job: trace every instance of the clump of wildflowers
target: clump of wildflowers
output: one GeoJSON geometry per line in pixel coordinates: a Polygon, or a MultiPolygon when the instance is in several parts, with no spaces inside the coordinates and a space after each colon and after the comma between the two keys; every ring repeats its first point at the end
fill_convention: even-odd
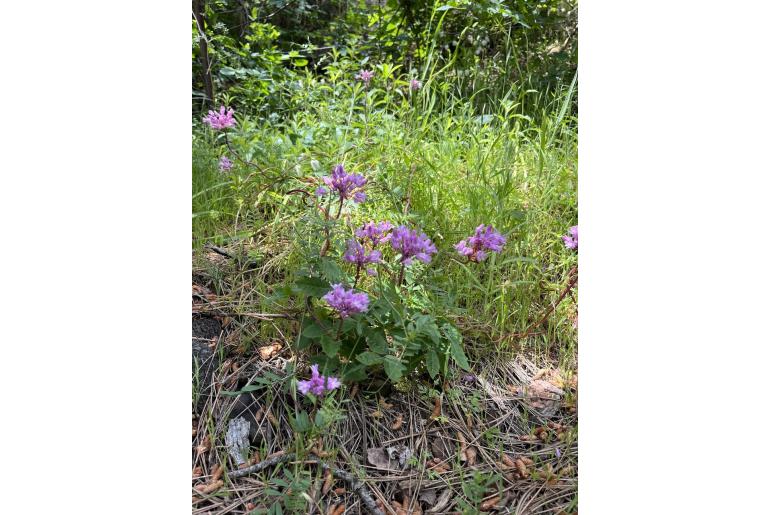
{"type": "Polygon", "coordinates": [[[363,245],[354,239],[352,239],[347,241],[347,250],[343,257],[347,261],[355,264],[360,268],[371,263],[380,263],[382,255],[380,251],[376,250],[372,250],[371,252],[367,253],[363,245]]]}
{"type": "Polygon", "coordinates": [[[393,225],[386,221],[376,223],[374,222],[369,222],[355,231],[355,235],[359,238],[370,241],[373,246],[389,241],[391,237],[390,231],[393,227],[393,225]]]}
{"type": "Polygon", "coordinates": [[[203,122],[209,125],[213,129],[218,130],[226,128],[233,127],[236,123],[233,109],[226,110],[225,106],[221,106],[219,112],[217,112],[210,110],[207,116],[203,118],[203,122]]]}
{"type": "Polygon", "coordinates": [[[374,76],[374,72],[369,70],[361,70],[355,77],[356,79],[362,81],[367,87],[374,76]]]}
{"type": "Polygon", "coordinates": [[[455,249],[462,255],[468,257],[469,261],[480,262],[487,258],[489,252],[499,253],[506,242],[506,238],[492,227],[482,224],[477,227],[473,236],[464,239],[455,245],[455,249]]]}
{"type": "Polygon", "coordinates": [[[352,315],[366,311],[368,309],[369,299],[366,293],[356,293],[353,289],[347,290],[340,284],[334,284],[330,292],[322,297],[331,307],[339,313],[341,318],[347,318],[352,315]]]}
{"type": "Polygon", "coordinates": [[[298,390],[304,395],[312,394],[318,396],[337,388],[341,386],[339,378],[328,376],[324,376],[319,373],[317,364],[311,365],[311,378],[308,380],[298,381],[298,390]]]}
{"type": "Polygon", "coordinates": [[[230,159],[226,156],[222,156],[219,161],[219,168],[221,172],[226,172],[232,169],[233,164],[230,159]]]}
{"type": "Polygon", "coordinates": [[[578,250],[578,225],[569,228],[568,233],[562,237],[566,248],[573,250],[578,250]]]}
{"type": "Polygon", "coordinates": [[[390,241],[393,248],[401,254],[401,263],[407,266],[412,264],[415,259],[428,263],[431,261],[431,254],[435,254],[437,250],[435,246],[427,236],[423,233],[419,233],[415,230],[411,230],[402,225],[393,230],[390,241]]]}
{"type": "MultiPolygon", "coordinates": [[[[348,174],[341,163],[334,167],[331,175],[322,177],[323,182],[333,191],[337,193],[342,199],[352,198],[354,202],[359,203],[366,201],[366,195],[362,190],[363,186],[367,183],[367,179],[363,175],[357,174],[348,174]]],[[[316,195],[321,196],[328,194],[328,190],[323,187],[319,187],[316,191],[316,195]]]]}
{"type": "Polygon", "coordinates": [[[412,91],[416,91],[422,88],[422,82],[417,79],[413,78],[410,82],[410,90],[412,91]]]}

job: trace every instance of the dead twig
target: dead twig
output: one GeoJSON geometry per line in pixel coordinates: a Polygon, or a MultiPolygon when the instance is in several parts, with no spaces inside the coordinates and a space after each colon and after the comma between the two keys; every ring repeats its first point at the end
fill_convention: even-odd
{"type": "MultiPolygon", "coordinates": [[[[314,463],[321,467],[325,471],[330,472],[335,477],[348,483],[351,490],[357,494],[370,513],[374,515],[385,515],[377,506],[377,505],[365,483],[346,471],[331,466],[320,459],[311,457],[307,461],[314,463]]],[[[267,468],[289,461],[296,459],[296,453],[288,453],[271,458],[245,468],[228,473],[229,478],[237,478],[261,471],[267,468]]]]}

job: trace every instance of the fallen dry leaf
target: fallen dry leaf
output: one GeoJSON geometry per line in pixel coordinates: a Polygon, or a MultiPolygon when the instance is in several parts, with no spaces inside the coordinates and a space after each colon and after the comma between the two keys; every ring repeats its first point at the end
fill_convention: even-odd
{"type": "Polygon", "coordinates": [[[389,403],[382,397],[380,397],[378,403],[381,407],[387,410],[392,409],[393,405],[394,404],[389,403]]]}
{"type": "Polygon", "coordinates": [[[500,500],[500,496],[496,496],[486,501],[481,504],[480,509],[482,511],[492,511],[496,506],[500,500]]]}
{"type": "Polygon", "coordinates": [[[434,420],[441,416],[442,403],[441,402],[441,396],[437,396],[435,399],[434,403],[434,407],[430,417],[431,420],[434,420]]]}
{"type": "Polygon", "coordinates": [[[469,446],[466,450],[465,453],[467,461],[467,464],[471,466],[475,465],[477,456],[477,452],[475,448],[473,446],[469,446]]]}
{"type": "Polygon", "coordinates": [[[519,458],[525,465],[530,466],[534,464],[534,462],[531,458],[524,456],[523,456],[519,458]]]}
{"type": "Polygon", "coordinates": [[[331,488],[334,482],[334,478],[331,472],[332,471],[328,471],[323,485],[322,488],[322,495],[326,495],[331,488]]]}
{"type": "Polygon", "coordinates": [[[376,448],[369,448],[367,451],[367,461],[376,468],[384,470],[393,470],[397,469],[394,462],[393,464],[386,450],[380,447],[376,448]]]}
{"type": "Polygon", "coordinates": [[[274,428],[278,429],[279,425],[279,423],[276,417],[275,417],[270,409],[268,409],[266,413],[267,418],[274,427],[274,428]]]}
{"type": "Polygon", "coordinates": [[[346,493],[346,489],[343,487],[339,487],[334,490],[334,494],[338,496],[346,493]]]}
{"type": "Polygon", "coordinates": [[[192,469],[192,477],[197,477],[202,475],[202,467],[198,466],[197,466],[192,469]]]}
{"type": "Polygon", "coordinates": [[[444,508],[449,504],[450,499],[452,495],[452,488],[446,488],[439,497],[439,498],[433,506],[426,513],[443,513],[444,508]]]}
{"type": "Polygon", "coordinates": [[[265,346],[259,347],[258,351],[260,355],[261,359],[266,361],[270,359],[279,353],[283,349],[283,345],[277,342],[265,346]]]}
{"type": "Polygon", "coordinates": [[[465,457],[465,453],[467,449],[467,444],[466,440],[464,436],[461,432],[458,431],[457,434],[460,445],[460,447],[461,461],[465,461],[467,458],[465,457]]]}
{"type": "Polygon", "coordinates": [[[224,467],[220,464],[218,464],[215,468],[212,477],[212,482],[216,482],[217,481],[221,478],[224,471],[224,467]]]}
{"type": "Polygon", "coordinates": [[[515,464],[513,460],[506,454],[503,453],[501,456],[501,461],[505,469],[506,468],[515,468],[515,464]]]}
{"type": "Polygon", "coordinates": [[[197,491],[203,494],[209,494],[221,488],[224,484],[223,480],[219,480],[208,484],[204,484],[198,485],[195,488],[197,491]]]}
{"type": "Polygon", "coordinates": [[[200,455],[210,450],[211,446],[210,439],[207,435],[202,441],[201,444],[196,447],[196,452],[197,450],[198,455],[200,455]]]}
{"type": "Polygon", "coordinates": [[[527,468],[523,461],[521,459],[517,459],[514,463],[515,463],[517,469],[522,478],[525,478],[529,476],[529,473],[527,468]]]}
{"type": "Polygon", "coordinates": [[[394,422],[391,427],[392,430],[398,430],[402,427],[404,418],[403,414],[399,414],[394,422]]]}

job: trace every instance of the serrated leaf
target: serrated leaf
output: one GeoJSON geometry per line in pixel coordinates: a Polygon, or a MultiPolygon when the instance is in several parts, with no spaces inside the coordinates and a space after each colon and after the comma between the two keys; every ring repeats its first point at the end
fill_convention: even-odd
{"type": "Polygon", "coordinates": [[[320,337],[326,333],[325,328],[318,325],[314,323],[310,323],[303,329],[302,334],[303,337],[312,339],[320,337]]]}
{"type": "Polygon", "coordinates": [[[327,356],[332,357],[336,356],[338,354],[341,344],[339,341],[328,336],[321,336],[321,343],[323,351],[327,356]]]}
{"type": "Polygon", "coordinates": [[[394,356],[389,355],[384,357],[383,365],[386,373],[389,379],[394,382],[398,382],[402,377],[403,373],[406,368],[399,359],[394,356]]]}
{"type": "Polygon", "coordinates": [[[367,335],[367,339],[368,345],[370,350],[379,354],[383,355],[387,354],[389,350],[385,336],[382,331],[372,331],[367,335]]]}
{"type": "Polygon", "coordinates": [[[293,418],[293,423],[295,431],[302,433],[308,431],[311,427],[310,419],[309,418],[308,413],[303,410],[299,412],[295,418],[293,418]]]}
{"type": "Polygon", "coordinates": [[[426,367],[431,378],[435,378],[438,374],[440,369],[440,365],[439,358],[435,350],[431,349],[426,356],[426,367]]]}
{"type": "Polygon", "coordinates": [[[357,356],[356,359],[365,365],[370,366],[376,365],[382,363],[383,360],[381,356],[372,352],[366,351],[357,356]]]}
{"type": "Polygon", "coordinates": [[[320,297],[331,291],[331,287],[328,281],[320,278],[304,277],[300,277],[295,282],[293,287],[297,292],[314,297],[320,297]]]}
{"type": "Polygon", "coordinates": [[[330,284],[334,284],[342,282],[343,277],[343,273],[341,269],[337,263],[333,260],[329,258],[322,258],[320,265],[321,272],[325,278],[330,284]]]}
{"type": "Polygon", "coordinates": [[[446,335],[450,342],[450,354],[460,367],[467,371],[470,371],[470,366],[466,356],[462,347],[462,339],[457,329],[451,326],[445,325],[444,327],[446,335]]]}
{"type": "Polygon", "coordinates": [[[342,375],[342,380],[347,382],[350,381],[364,381],[367,377],[366,370],[366,366],[362,364],[356,364],[345,369],[342,375]]]}

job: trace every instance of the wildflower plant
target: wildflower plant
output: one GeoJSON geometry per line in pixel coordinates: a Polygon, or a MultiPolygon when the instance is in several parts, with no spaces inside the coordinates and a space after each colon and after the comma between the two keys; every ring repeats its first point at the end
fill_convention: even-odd
{"type": "Polygon", "coordinates": [[[470,262],[480,262],[485,260],[489,252],[500,253],[507,240],[507,239],[490,225],[486,225],[482,224],[477,227],[473,235],[460,241],[455,248],[460,255],[467,257],[470,262]]]}
{"type": "Polygon", "coordinates": [[[369,181],[364,175],[349,172],[340,164],[305,193],[309,209],[308,220],[318,225],[319,230],[310,230],[320,245],[319,251],[308,256],[308,265],[290,288],[291,294],[301,298],[310,309],[304,320],[296,345],[297,350],[320,350],[311,360],[319,370],[343,381],[361,381],[383,372],[394,383],[406,374],[418,370],[426,371],[433,379],[446,373],[451,359],[467,370],[468,366],[459,331],[447,320],[430,313],[414,296],[419,287],[421,266],[413,270],[405,286],[405,270],[419,263],[429,266],[438,250],[429,236],[419,229],[403,224],[397,226],[386,220],[351,223],[359,204],[366,199],[364,190],[369,181]]]}
{"type": "Polygon", "coordinates": [[[569,228],[568,233],[561,237],[564,243],[566,248],[572,250],[578,250],[578,226],[576,225],[569,228]]]}

